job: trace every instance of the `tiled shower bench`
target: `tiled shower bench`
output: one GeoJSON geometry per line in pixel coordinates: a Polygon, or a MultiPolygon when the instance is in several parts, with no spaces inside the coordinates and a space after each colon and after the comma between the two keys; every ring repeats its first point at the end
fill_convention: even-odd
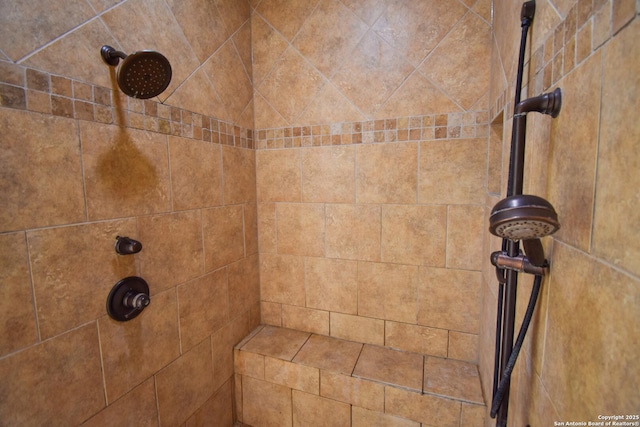
{"type": "Polygon", "coordinates": [[[373,426],[396,427],[484,427],[485,408],[477,366],[464,362],[402,351],[289,329],[270,326],[260,326],[237,345],[234,351],[234,360],[236,376],[236,399],[238,422],[253,427],[321,426],[334,427],[369,427],[373,426]]]}

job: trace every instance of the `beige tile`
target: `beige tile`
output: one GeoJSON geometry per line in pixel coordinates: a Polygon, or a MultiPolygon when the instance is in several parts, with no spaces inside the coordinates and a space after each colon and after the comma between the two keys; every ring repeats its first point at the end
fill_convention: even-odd
{"type": "Polygon", "coordinates": [[[448,357],[454,359],[466,361],[474,363],[478,361],[478,348],[479,336],[474,334],[470,334],[454,331],[450,331],[449,334],[448,357]]]}
{"type": "Polygon", "coordinates": [[[637,5],[631,0],[615,0],[612,2],[613,6],[613,30],[614,34],[620,30],[627,22],[635,17],[636,13],[637,5]]]}
{"type": "Polygon", "coordinates": [[[234,351],[234,373],[241,375],[263,380],[265,379],[265,356],[253,352],[236,349],[234,351]]]}
{"type": "MultiPolygon", "coordinates": [[[[476,103],[489,87],[490,63],[487,59],[490,55],[491,43],[491,26],[475,14],[466,14],[446,36],[422,65],[420,69],[430,80],[434,82],[459,105],[465,110],[469,110],[476,103]],[[455,74],[450,70],[459,70],[455,74]]],[[[444,16],[449,16],[453,12],[449,10],[444,16]]],[[[438,16],[439,24],[443,16],[438,16]]]]}
{"type": "Polygon", "coordinates": [[[195,141],[191,139],[169,136],[169,150],[173,208],[175,211],[218,206],[222,204],[222,170],[220,146],[202,141],[195,141]],[[206,185],[194,185],[194,183],[206,183],[206,185]]]}
{"type": "Polygon", "coordinates": [[[259,203],[257,206],[257,223],[258,245],[260,253],[276,253],[277,248],[276,233],[275,203],[259,203]]]}
{"type": "Polygon", "coordinates": [[[267,0],[261,2],[257,10],[264,17],[281,33],[289,40],[290,40],[298,33],[304,22],[310,15],[317,3],[301,0],[286,1],[284,0],[267,0]]]}
{"type": "Polygon", "coordinates": [[[385,413],[398,416],[423,423],[427,425],[435,425],[445,427],[458,427],[461,408],[460,402],[429,395],[421,395],[418,393],[393,387],[385,387],[385,413]]]}
{"type": "Polygon", "coordinates": [[[426,356],[424,362],[424,392],[426,393],[448,397],[473,403],[484,404],[484,401],[477,366],[466,362],[426,356]]]}
{"type": "Polygon", "coordinates": [[[0,362],[0,375],[3,379],[0,385],[0,418],[9,425],[44,425],[48,424],[67,425],[77,425],[102,409],[105,405],[101,371],[99,341],[95,323],[91,323],[20,352],[4,358],[0,362]]]}
{"type": "Polygon", "coordinates": [[[273,255],[265,254],[260,257],[260,272],[261,300],[265,301],[304,306],[305,301],[304,278],[304,258],[286,255],[273,255]]]}
{"type": "Polygon", "coordinates": [[[234,373],[234,362],[233,358],[234,346],[240,342],[246,336],[251,332],[252,327],[249,321],[249,316],[245,314],[234,318],[211,336],[214,370],[214,388],[218,388],[233,377],[234,373]]]}
{"type": "Polygon", "coordinates": [[[377,345],[384,345],[384,336],[385,324],[384,320],[332,312],[330,315],[330,324],[331,336],[353,341],[377,345]]]}
{"type": "Polygon", "coordinates": [[[166,137],[160,134],[99,124],[87,122],[80,122],[80,134],[83,153],[82,158],[84,169],[88,215],[91,220],[115,218],[126,216],[149,214],[169,211],[171,207],[167,144],[166,137]]]}
{"type": "Polygon", "coordinates": [[[248,203],[243,206],[244,229],[245,249],[245,255],[248,256],[257,254],[259,250],[258,231],[258,220],[257,205],[254,203],[248,203]]]}
{"type": "Polygon", "coordinates": [[[106,314],[105,305],[106,298],[113,287],[122,278],[136,275],[135,257],[129,256],[119,256],[114,249],[115,238],[119,235],[136,238],[135,220],[129,220],[112,221],[58,228],[51,228],[33,231],[27,233],[35,298],[37,302],[38,322],[41,337],[45,339],[59,334],[89,321],[95,320],[106,314]]]}
{"type": "Polygon", "coordinates": [[[417,181],[418,147],[417,143],[389,144],[362,145],[357,147],[356,180],[357,203],[415,203],[417,199],[417,181]]]}
{"type": "Polygon", "coordinates": [[[638,108],[638,70],[640,66],[636,53],[638,49],[636,41],[640,31],[640,25],[634,22],[606,46],[602,105],[601,134],[598,155],[598,176],[596,186],[595,214],[593,238],[593,250],[595,254],[636,275],[640,275],[640,247],[637,227],[629,226],[636,223],[640,218],[636,209],[640,198],[633,188],[640,184],[640,175],[638,168],[640,157],[635,143],[640,136],[640,127],[632,114],[638,108]],[[624,98],[619,97],[622,92],[626,94],[624,98]]]}
{"type": "Polygon", "coordinates": [[[445,206],[416,206],[398,205],[398,206],[382,206],[382,261],[386,262],[408,264],[438,266],[444,266],[446,250],[447,228],[447,210],[445,206]]]}
{"type": "Polygon", "coordinates": [[[379,119],[397,116],[412,116],[419,112],[431,114],[446,114],[452,112],[460,111],[460,107],[456,104],[436,86],[427,79],[421,73],[412,73],[406,80],[389,98],[379,110],[375,113],[375,118],[379,119]],[[414,96],[419,92],[422,96],[414,96]]]}
{"type": "Polygon", "coordinates": [[[335,70],[352,52],[358,42],[369,27],[363,22],[345,6],[334,0],[326,0],[321,2],[304,24],[294,41],[293,45],[325,75],[331,75],[335,70]]]}
{"type": "Polygon", "coordinates": [[[417,320],[418,292],[418,267],[404,265],[380,263],[369,263],[359,262],[358,267],[358,315],[415,324],[417,320]]]}
{"type": "Polygon", "coordinates": [[[312,98],[318,94],[325,81],[321,74],[307,62],[305,58],[293,47],[289,47],[280,57],[271,71],[256,89],[283,118],[290,124],[294,123],[296,118],[304,109],[312,98]]]}
{"type": "Polygon", "coordinates": [[[222,157],[224,176],[224,198],[225,204],[231,204],[256,201],[256,177],[255,173],[256,167],[255,156],[255,152],[251,150],[223,145],[222,148],[222,157]]]}
{"type": "Polygon", "coordinates": [[[548,200],[555,206],[562,228],[555,234],[558,238],[583,250],[589,250],[593,219],[594,190],[596,174],[598,122],[602,73],[602,56],[598,52],[563,79],[562,88],[563,94],[561,114],[551,123],[551,141],[549,161],[548,192],[548,200]],[[579,95],[575,91],[588,86],[590,90],[579,95]]]}
{"type": "Polygon", "coordinates": [[[634,360],[640,346],[635,329],[631,326],[640,322],[640,313],[637,309],[637,303],[640,297],[638,280],[576,249],[555,241],[553,253],[546,338],[542,380],[551,400],[562,417],[574,418],[591,411],[596,406],[603,413],[625,413],[638,405],[634,381],[612,381],[611,378],[639,378],[640,368],[634,360]],[[576,347],[590,350],[576,352],[576,347]],[[615,364],[611,361],[615,354],[615,364]]]}
{"type": "Polygon", "coordinates": [[[306,366],[266,356],[264,368],[265,380],[274,383],[282,385],[298,390],[313,394],[318,395],[320,391],[320,371],[316,368],[306,366]]]}
{"type": "Polygon", "coordinates": [[[104,369],[104,378],[107,399],[109,403],[116,400],[179,356],[178,310],[175,290],[169,290],[151,297],[151,303],[139,316],[129,322],[118,322],[107,316],[100,318],[98,322],[104,369]]]}
{"type": "Polygon", "coordinates": [[[299,202],[301,199],[301,181],[300,158],[300,150],[293,150],[258,150],[256,153],[256,172],[257,194],[258,202],[268,202],[272,201],[291,202],[299,202]]]}
{"type": "Polygon", "coordinates": [[[383,347],[365,345],[352,375],[358,377],[373,380],[392,385],[416,391],[422,391],[422,378],[423,356],[416,353],[403,352],[383,347]]]}
{"type": "Polygon", "coordinates": [[[17,111],[3,109],[0,119],[0,131],[3,136],[1,144],[2,152],[0,159],[3,165],[3,172],[0,182],[1,193],[0,204],[4,207],[0,216],[0,232],[78,222],[86,220],[82,184],[82,169],[76,122],[70,120],[17,111]]]}
{"type": "Polygon", "coordinates": [[[454,268],[469,270],[480,270],[484,264],[484,260],[480,255],[479,250],[483,244],[483,236],[486,226],[484,215],[484,207],[481,205],[456,205],[447,207],[447,236],[446,251],[447,259],[446,264],[447,268],[454,268]]]}
{"type": "Polygon", "coordinates": [[[190,46],[196,54],[201,62],[210,56],[214,51],[220,47],[227,37],[223,18],[215,4],[203,1],[183,2],[172,0],[167,2],[172,12],[185,34],[190,46]]]}
{"type": "Polygon", "coordinates": [[[158,415],[157,410],[154,380],[150,378],[115,402],[82,424],[83,427],[109,427],[115,425],[132,425],[150,427],[157,426],[157,419],[158,415]]]}
{"type": "Polygon", "coordinates": [[[326,205],[326,256],[330,258],[340,258],[344,259],[376,261],[380,260],[380,250],[381,210],[379,206],[371,205],[336,205],[326,205]]]}
{"type": "Polygon", "coordinates": [[[187,78],[166,100],[166,104],[179,106],[183,109],[189,111],[195,111],[204,115],[224,119],[228,118],[228,114],[220,98],[215,91],[213,85],[205,73],[204,69],[200,68],[187,78]]]}
{"type": "Polygon", "coordinates": [[[272,383],[254,379],[249,377],[243,377],[242,386],[242,420],[245,424],[257,427],[292,427],[292,392],[290,388],[272,383]]]}
{"type": "Polygon", "coordinates": [[[310,337],[310,333],[283,328],[278,328],[270,326],[266,326],[248,342],[242,348],[242,350],[256,353],[284,360],[291,361],[305,343],[310,337]]]}
{"type": "Polygon", "coordinates": [[[139,254],[141,275],[148,281],[152,294],[200,276],[204,270],[204,265],[202,243],[202,230],[200,213],[196,211],[190,211],[163,215],[138,217],[139,240],[143,245],[143,249],[139,254]]]}
{"type": "Polygon", "coordinates": [[[350,375],[355,365],[361,350],[362,344],[319,335],[312,335],[298,353],[292,362],[327,370],[342,373],[350,375]]]}
{"type": "Polygon", "coordinates": [[[305,269],[306,307],[351,314],[357,314],[357,262],[353,261],[323,258],[311,258],[306,258],[305,269]]]}
{"type": "Polygon", "coordinates": [[[230,122],[238,122],[241,116],[243,111],[252,100],[253,89],[251,83],[250,76],[245,72],[242,60],[232,40],[229,40],[219,49],[203,64],[203,68],[211,81],[227,112],[227,116],[222,118],[230,122]],[[228,70],[236,70],[232,73],[228,70]]]}
{"type": "Polygon", "coordinates": [[[459,139],[461,140],[430,141],[421,143],[419,168],[420,180],[418,187],[419,195],[419,203],[436,204],[481,204],[484,200],[486,181],[486,157],[487,148],[486,139],[459,139]],[[441,184],[456,182],[455,186],[441,184]]]}
{"type": "Polygon", "coordinates": [[[373,32],[368,32],[357,46],[355,51],[348,57],[339,70],[331,79],[334,85],[366,115],[370,116],[381,107],[384,102],[398,87],[407,76],[415,69],[408,63],[389,45],[373,32]]]}
{"type": "Polygon", "coordinates": [[[463,403],[460,421],[460,426],[479,427],[484,427],[485,425],[486,414],[487,408],[484,406],[472,405],[463,403]]]}
{"type": "Polygon", "coordinates": [[[350,405],[299,391],[293,390],[292,394],[293,416],[293,426],[299,426],[320,427],[329,425],[332,426],[346,426],[350,425],[351,411],[350,405]]]}
{"type": "Polygon", "coordinates": [[[467,10],[459,3],[452,4],[435,1],[413,3],[397,2],[388,2],[388,7],[374,26],[374,31],[394,47],[395,51],[409,59],[413,63],[417,65],[437,46],[467,10]]]}
{"type": "Polygon", "coordinates": [[[210,271],[221,267],[243,258],[245,254],[244,243],[244,238],[243,209],[241,205],[232,205],[217,208],[207,209],[202,212],[202,227],[204,239],[204,252],[205,270],[210,271]]]}
{"type": "Polygon", "coordinates": [[[36,343],[38,339],[38,332],[36,328],[35,308],[33,300],[26,239],[24,233],[0,235],[0,282],[2,286],[0,290],[0,357],[36,343]]]}
{"type": "Polygon", "coordinates": [[[93,10],[86,2],[74,1],[53,10],[44,9],[36,2],[28,1],[3,10],[0,28],[0,36],[2,40],[1,48],[12,60],[16,61],[87,20],[93,17],[93,10]]]}
{"type": "Polygon", "coordinates": [[[321,386],[320,395],[327,398],[347,403],[353,405],[353,407],[360,407],[382,412],[384,411],[384,385],[362,379],[322,370],[321,373],[321,386]]]}
{"type": "Polygon", "coordinates": [[[289,328],[324,335],[329,335],[329,312],[326,311],[282,304],[282,327],[289,328]]]}
{"type": "Polygon", "coordinates": [[[257,254],[228,265],[228,283],[229,305],[229,313],[238,313],[250,310],[253,305],[259,302],[260,298],[259,267],[257,254]]]}
{"type": "Polygon", "coordinates": [[[229,36],[236,32],[250,17],[251,10],[250,5],[246,2],[237,2],[233,0],[221,0],[216,3],[224,18],[226,30],[229,36]]]}
{"type": "Polygon", "coordinates": [[[179,425],[185,422],[191,414],[205,403],[213,393],[213,369],[210,339],[203,342],[181,356],[156,375],[156,384],[159,418],[161,424],[172,425],[179,425]]]}
{"type": "MultiPolygon", "coordinates": [[[[253,81],[255,86],[259,85],[273,67],[275,62],[288,46],[288,42],[271,26],[265,22],[259,14],[253,14],[251,21],[252,45],[253,58],[252,62],[253,76],[253,81]]],[[[299,5],[307,2],[295,2],[299,5]]]]}
{"type": "Polygon", "coordinates": [[[177,287],[180,327],[181,349],[183,353],[210,335],[229,320],[230,308],[228,303],[229,297],[226,271],[222,269],[188,282],[177,287]]]}
{"type": "Polygon", "coordinates": [[[355,171],[355,147],[350,146],[313,147],[301,150],[302,178],[302,201],[307,202],[336,203],[355,203],[355,182],[353,178],[355,171]]]}
{"type": "MultiPolygon", "coordinates": [[[[293,124],[295,126],[302,126],[331,123],[348,122],[356,122],[366,120],[366,118],[358,108],[337,89],[332,85],[326,85],[321,90],[316,97],[313,98],[310,103],[304,111],[296,120],[293,124]]],[[[354,185],[354,181],[349,181],[340,183],[339,188],[341,191],[354,185]]],[[[342,143],[346,144],[344,137],[351,137],[347,134],[342,134],[342,143]]],[[[351,198],[356,196],[354,191],[351,198]]]]}
{"type": "MultiPolygon", "coordinates": [[[[242,60],[244,67],[252,82],[253,82],[252,49],[252,40],[251,11],[248,11],[246,19],[240,28],[232,37],[234,43],[242,60]]],[[[253,115],[252,111],[251,119],[247,124],[239,123],[239,125],[249,129],[254,128],[253,115]]],[[[227,6],[231,4],[237,4],[237,2],[231,2],[227,1],[227,6]]]]}
{"type": "Polygon", "coordinates": [[[447,357],[447,347],[449,339],[447,330],[426,327],[398,322],[385,321],[385,346],[400,350],[423,354],[443,357],[447,357]]]}
{"type": "Polygon", "coordinates": [[[356,406],[352,406],[352,427],[420,427],[420,423],[413,421],[389,415],[379,412],[372,411],[356,406]]]}
{"type": "Polygon", "coordinates": [[[268,325],[282,327],[282,304],[260,301],[261,323],[268,325]]]}
{"type": "Polygon", "coordinates": [[[433,327],[471,333],[478,333],[480,305],[480,292],[481,276],[479,272],[460,270],[428,268],[420,268],[418,324],[433,327]]]}
{"type": "Polygon", "coordinates": [[[325,226],[325,208],[323,204],[288,204],[282,203],[276,205],[277,241],[277,250],[279,254],[316,256],[324,256],[325,226]]]}
{"type": "Polygon", "coordinates": [[[234,397],[233,390],[233,381],[229,380],[223,386],[218,389],[212,397],[187,420],[185,427],[207,427],[212,421],[215,425],[226,426],[232,426],[234,421],[234,416],[233,401],[234,397]]]}

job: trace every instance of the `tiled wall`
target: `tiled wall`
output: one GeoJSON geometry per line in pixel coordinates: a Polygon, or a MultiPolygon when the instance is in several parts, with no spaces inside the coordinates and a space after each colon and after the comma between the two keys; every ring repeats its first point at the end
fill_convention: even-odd
{"type": "Polygon", "coordinates": [[[355,1],[264,1],[256,3],[252,16],[256,129],[254,133],[256,152],[262,319],[264,323],[443,357],[476,361],[479,326],[483,204],[486,187],[490,19],[490,1],[445,2],[355,1]]]}
{"type": "MultiPolygon", "coordinates": [[[[537,114],[528,115],[525,175],[525,192],[546,197],[557,209],[562,227],[554,236],[542,239],[552,268],[545,279],[532,325],[512,378],[509,425],[553,425],[554,421],[598,421],[598,415],[636,413],[640,403],[635,385],[640,377],[640,367],[633,361],[639,349],[636,326],[640,320],[640,262],[638,196],[640,153],[637,148],[640,130],[635,112],[640,109],[640,52],[637,41],[640,34],[637,2],[625,0],[537,1],[525,79],[527,86],[522,97],[538,95],[559,87],[564,92],[562,109],[557,119],[537,114]]],[[[519,35],[519,4],[498,0],[494,5],[495,17],[491,109],[491,119],[505,117],[502,157],[492,155],[490,169],[502,170],[502,183],[490,183],[485,208],[486,215],[504,192],[508,162],[513,92],[519,35]]],[[[483,302],[480,342],[480,367],[486,396],[491,396],[497,284],[488,253],[500,249],[500,240],[485,233],[482,294],[483,302]]],[[[521,275],[518,290],[517,319],[521,319],[528,301],[532,276],[521,275]]]]}
{"type": "Polygon", "coordinates": [[[200,2],[130,0],[65,2],[53,8],[33,1],[0,4],[0,206],[0,425],[208,425],[233,424],[232,347],[260,322],[255,171],[252,125],[249,3],[232,1],[200,2]],[[157,99],[143,101],[128,98],[112,85],[115,74],[98,55],[103,43],[129,51],[155,48],[169,57],[174,73],[171,87],[157,99]],[[106,316],[106,296],[117,281],[130,275],[140,275],[150,284],[151,302],[142,315],[129,322],[119,323],[106,316]],[[135,256],[118,256],[113,249],[117,234],[141,240],[144,249],[135,256]]]}

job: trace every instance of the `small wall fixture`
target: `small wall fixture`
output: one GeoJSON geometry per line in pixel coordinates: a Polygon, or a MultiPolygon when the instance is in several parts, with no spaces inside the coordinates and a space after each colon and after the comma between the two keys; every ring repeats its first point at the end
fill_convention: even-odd
{"type": "Polygon", "coordinates": [[[147,282],[140,277],[132,276],[123,279],[115,284],[108,296],[106,307],[110,317],[118,321],[126,321],[131,320],[136,317],[150,304],[149,289],[147,282]]]}
{"type": "Polygon", "coordinates": [[[120,88],[126,95],[134,98],[147,99],[157,96],[167,88],[171,80],[172,74],[171,66],[167,58],[158,52],[147,50],[139,51],[129,55],[117,50],[110,46],[104,45],[101,49],[101,55],[106,64],[113,66],[117,66],[121,58],[123,61],[118,70],[117,75],[117,81],[120,88]]]}

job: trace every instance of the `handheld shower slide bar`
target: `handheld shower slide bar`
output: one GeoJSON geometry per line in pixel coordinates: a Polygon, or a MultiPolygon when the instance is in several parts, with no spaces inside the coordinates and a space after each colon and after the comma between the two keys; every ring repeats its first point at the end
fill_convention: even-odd
{"type": "Polygon", "coordinates": [[[556,231],[560,225],[555,211],[549,202],[537,196],[523,195],[523,179],[527,112],[538,112],[556,118],[560,111],[562,95],[560,89],[521,101],[522,78],[527,34],[535,13],[535,0],[531,0],[523,3],[521,15],[522,36],[517,75],[507,193],[507,198],[501,201],[493,208],[490,218],[490,232],[502,238],[502,251],[491,254],[491,262],[495,266],[499,284],[494,372],[493,395],[490,416],[496,419],[496,427],[506,427],[509,398],[510,377],[532,317],[543,276],[548,266],[540,239],[556,231]],[[534,274],[535,280],[527,311],[514,346],[514,333],[518,272],[534,274]],[[526,256],[520,253],[520,240],[522,240],[526,256]]]}

